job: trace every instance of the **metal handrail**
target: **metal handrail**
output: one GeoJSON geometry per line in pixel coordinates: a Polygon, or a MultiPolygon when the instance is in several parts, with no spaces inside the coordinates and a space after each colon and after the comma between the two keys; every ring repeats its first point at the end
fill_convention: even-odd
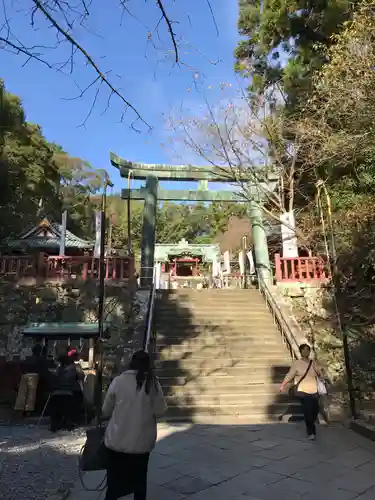
{"type": "Polygon", "coordinates": [[[286,320],[282,311],[275,299],[268,285],[264,279],[258,271],[258,285],[260,293],[264,296],[267,305],[271,311],[275,320],[284,339],[288,345],[290,353],[293,359],[298,359],[300,356],[299,345],[294,335],[290,326],[286,320]]]}
{"type": "Polygon", "coordinates": [[[151,285],[149,299],[147,312],[147,316],[145,332],[143,344],[143,347],[146,352],[149,352],[149,347],[151,338],[153,317],[155,300],[156,292],[156,267],[154,267],[153,274],[152,283],[151,285]]]}

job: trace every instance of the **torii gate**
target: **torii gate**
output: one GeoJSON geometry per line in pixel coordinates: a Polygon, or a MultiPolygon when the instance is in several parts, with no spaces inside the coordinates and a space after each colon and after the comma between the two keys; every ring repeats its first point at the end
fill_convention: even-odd
{"type": "Polygon", "coordinates": [[[143,270],[141,278],[141,286],[146,286],[152,278],[154,262],[157,201],[207,201],[230,202],[247,202],[252,231],[252,239],[254,247],[257,271],[261,273],[265,280],[269,280],[271,275],[266,232],[264,228],[262,214],[262,204],[265,193],[274,191],[279,178],[275,175],[268,177],[267,183],[258,184],[246,182],[245,176],[243,180],[251,199],[245,199],[240,192],[221,190],[208,190],[208,182],[217,183],[236,183],[235,175],[216,167],[201,167],[189,165],[171,165],[134,163],[123,159],[111,152],[110,159],[113,166],[119,169],[121,177],[128,179],[130,173],[134,180],[146,180],[146,184],[138,189],[122,189],[122,199],[145,200],[141,252],[141,266],[143,270]],[[198,181],[198,190],[165,190],[158,186],[158,181],[198,181]]]}

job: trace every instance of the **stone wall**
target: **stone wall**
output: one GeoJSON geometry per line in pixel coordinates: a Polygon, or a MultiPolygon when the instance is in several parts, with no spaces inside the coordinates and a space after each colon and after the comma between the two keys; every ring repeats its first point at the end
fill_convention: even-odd
{"type": "MultiPolygon", "coordinates": [[[[23,338],[22,331],[25,325],[30,322],[97,322],[98,300],[98,286],[96,282],[87,282],[74,285],[69,285],[59,282],[44,284],[40,286],[2,282],[0,286],[0,398],[3,402],[12,400],[20,377],[20,363],[30,354],[33,340],[23,338]]],[[[105,368],[113,374],[118,373],[120,364],[124,361],[134,331],[133,322],[133,313],[141,309],[134,297],[135,290],[128,286],[106,284],[105,292],[104,319],[110,322],[110,339],[104,343],[104,360],[105,368]]]]}
{"type": "MultiPolygon", "coordinates": [[[[2,282],[0,286],[0,356],[4,356],[9,360],[15,357],[23,358],[30,353],[30,342],[24,340],[22,336],[22,330],[25,325],[30,322],[97,322],[98,298],[98,284],[88,282],[78,285],[66,285],[62,283],[54,283],[35,286],[20,285],[2,282]]],[[[107,285],[105,291],[105,303],[104,310],[105,320],[111,322],[111,337],[109,345],[118,345],[127,334],[129,322],[131,299],[131,289],[127,287],[107,285]]]]}

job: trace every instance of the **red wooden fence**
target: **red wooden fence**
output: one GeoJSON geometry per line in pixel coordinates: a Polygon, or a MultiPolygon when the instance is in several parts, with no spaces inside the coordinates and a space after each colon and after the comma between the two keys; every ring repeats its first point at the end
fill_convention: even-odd
{"type": "MultiPolygon", "coordinates": [[[[0,277],[4,279],[39,278],[43,278],[49,280],[78,280],[99,279],[99,259],[89,256],[64,257],[56,256],[49,256],[45,254],[40,254],[37,256],[4,256],[0,257],[0,277]]],[[[123,281],[133,276],[135,271],[134,260],[132,257],[105,257],[105,280],[123,281]]]]}
{"type": "Polygon", "coordinates": [[[323,259],[320,257],[301,257],[291,258],[281,257],[280,254],[275,254],[275,276],[277,282],[325,282],[330,279],[330,275],[329,270],[323,259]]]}

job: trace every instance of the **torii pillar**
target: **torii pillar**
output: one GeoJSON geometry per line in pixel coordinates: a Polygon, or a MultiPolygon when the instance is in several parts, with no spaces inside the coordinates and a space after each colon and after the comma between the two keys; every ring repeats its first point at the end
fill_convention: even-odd
{"type": "Polygon", "coordinates": [[[272,276],[269,257],[267,237],[263,221],[261,203],[259,200],[254,197],[249,204],[249,217],[251,222],[252,232],[252,239],[255,256],[255,265],[257,273],[264,279],[266,283],[272,283],[272,276]]]}
{"type": "Polygon", "coordinates": [[[157,199],[158,181],[155,176],[148,176],[146,180],[146,186],[144,200],[143,226],[141,248],[141,259],[140,282],[141,287],[147,287],[151,286],[153,277],[156,230],[156,221],[157,199]]]}

